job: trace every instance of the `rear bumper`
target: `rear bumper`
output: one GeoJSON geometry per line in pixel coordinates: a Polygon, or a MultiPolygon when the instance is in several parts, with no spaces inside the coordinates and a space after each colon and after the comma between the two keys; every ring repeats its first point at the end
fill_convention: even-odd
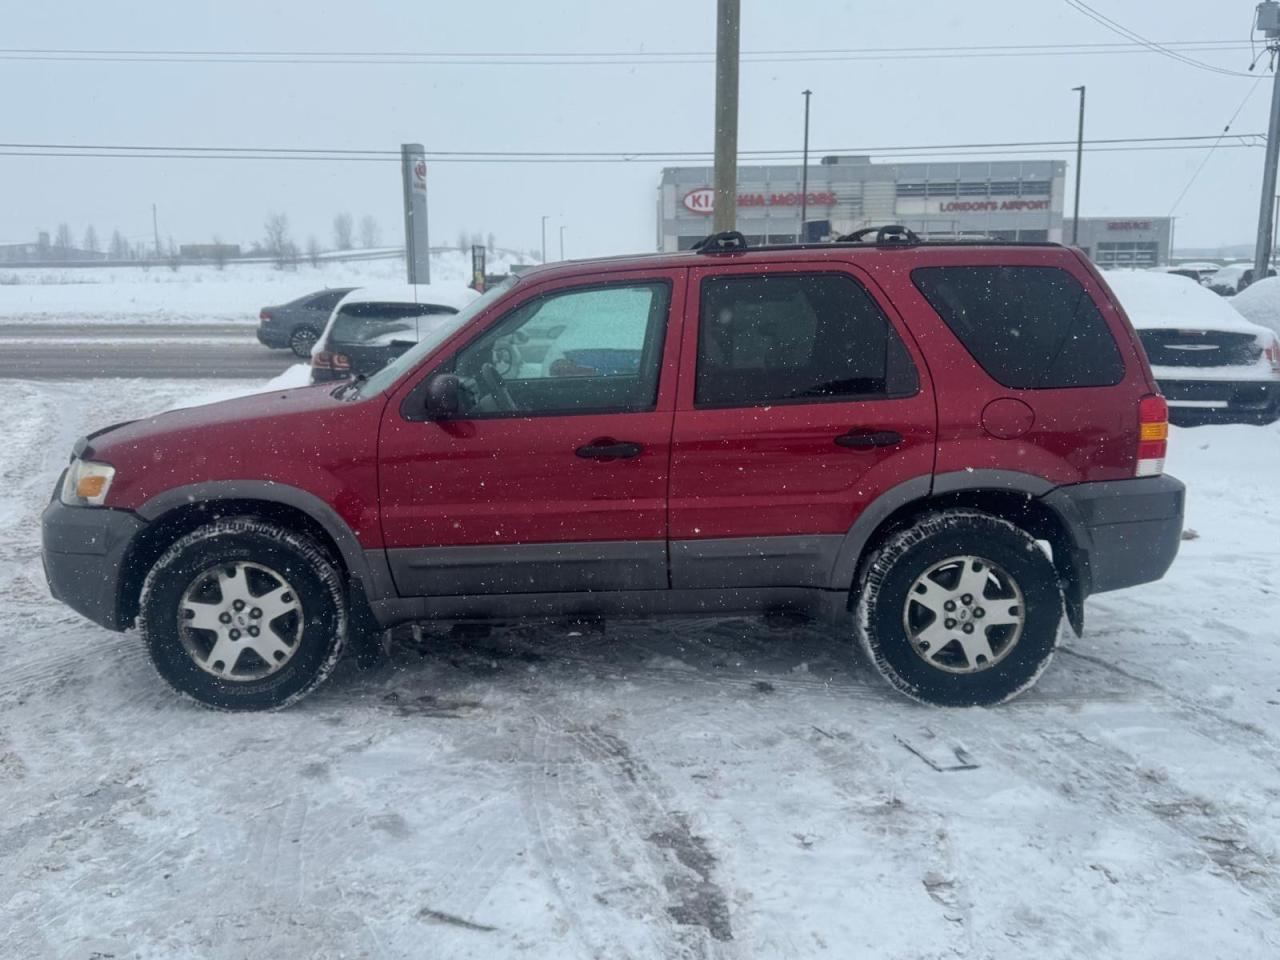
{"type": "Polygon", "coordinates": [[[1157,382],[1169,406],[1172,423],[1267,423],[1275,420],[1280,413],[1280,380],[1203,380],[1162,378],[1157,382]]]}
{"type": "Polygon", "coordinates": [[[42,551],[45,574],[52,596],[92,621],[111,630],[123,630],[129,625],[123,616],[120,598],[125,554],[134,536],[147,525],[133,513],[108,508],[67,506],[54,498],[42,515],[42,551]]]}
{"type": "Polygon", "coordinates": [[[1163,476],[1068,485],[1055,489],[1043,498],[1068,524],[1077,551],[1076,566],[1084,595],[1115,590],[1161,579],[1172,564],[1180,547],[1185,501],[1185,486],[1173,477],[1163,476]]]}
{"type": "Polygon", "coordinates": [[[265,346],[272,348],[283,348],[289,346],[289,331],[260,320],[256,333],[258,341],[265,346]]]}

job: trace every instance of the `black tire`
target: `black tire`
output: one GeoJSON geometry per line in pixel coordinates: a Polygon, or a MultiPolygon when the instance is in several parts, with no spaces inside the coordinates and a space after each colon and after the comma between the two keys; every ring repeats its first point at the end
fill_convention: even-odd
{"type": "Polygon", "coordinates": [[[340,658],[347,635],[347,607],[342,579],[329,556],[308,537],[249,516],[215,521],[178,539],[158,560],[143,583],[138,626],[157,671],[172,688],[208,707],[236,711],[277,710],[301,699],[326,679],[340,658]],[[188,648],[193,635],[181,622],[184,592],[219,567],[238,563],[260,565],[278,573],[295,593],[299,607],[295,629],[299,632],[284,665],[263,668],[274,671],[258,679],[225,679],[202,668],[188,648]]]}
{"type": "Polygon", "coordinates": [[[289,348],[296,357],[303,358],[309,358],[313,347],[319,336],[319,332],[313,327],[309,325],[300,325],[291,331],[289,341],[289,348]]]}
{"type": "MultiPolygon", "coordinates": [[[[855,601],[855,629],[863,651],[882,676],[899,691],[920,702],[940,706],[989,706],[1007,702],[1034,684],[1052,658],[1057,645],[1064,604],[1054,565],[1034,539],[1015,525],[988,514],[967,510],[952,510],[928,515],[878,545],[864,564],[855,601]],[[908,596],[923,575],[948,559],[967,556],[981,559],[989,573],[992,566],[1021,590],[1022,603],[1011,606],[1023,616],[1020,635],[990,662],[975,656],[976,672],[951,672],[911,647],[907,622],[908,596]]],[[[957,644],[935,650],[933,655],[950,657],[953,666],[967,667],[957,644]]],[[[1002,581],[998,576],[988,589],[999,594],[1002,581]]]]}

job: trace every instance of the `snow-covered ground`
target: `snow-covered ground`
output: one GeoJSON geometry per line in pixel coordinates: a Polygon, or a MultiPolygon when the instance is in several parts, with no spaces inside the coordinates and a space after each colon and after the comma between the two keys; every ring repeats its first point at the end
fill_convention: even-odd
{"type": "Polygon", "coordinates": [[[371,673],[346,665],[318,694],[284,714],[216,715],[175,698],[151,672],[136,635],[104,632],[48,598],[38,558],[38,517],[75,436],[97,425],[166,408],[224,383],[97,381],[91,384],[8,382],[2,388],[11,416],[0,471],[0,953],[17,958],[676,958],[1270,958],[1280,947],[1280,426],[1175,429],[1168,467],[1190,485],[1188,527],[1195,532],[1166,581],[1090,600],[1086,639],[1070,637],[1037,688],[1004,709],[951,711],[922,708],[900,699],[856,660],[847,636],[744,619],[612,624],[604,635],[529,624],[469,639],[434,630],[371,673]]]}
{"type": "MultiPolygon", "coordinates": [[[[0,265],[0,324],[34,322],[104,324],[241,322],[256,325],[259,310],[323,288],[405,281],[404,261],[399,257],[383,260],[324,262],[315,267],[304,261],[294,269],[279,270],[269,263],[228,264],[222,271],[211,265],[181,266],[176,272],[166,267],[11,268],[0,265]]],[[[465,285],[471,280],[470,255],[448,250],[431,256],[432,282],[465,285]]],[[[514,258],[501,252],[488,258],[489,273],[508,272],[514,258]]]]}

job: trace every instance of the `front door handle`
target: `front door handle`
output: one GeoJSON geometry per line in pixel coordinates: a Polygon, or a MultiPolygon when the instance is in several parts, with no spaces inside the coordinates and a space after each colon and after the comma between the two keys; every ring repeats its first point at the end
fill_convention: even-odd
{"type": "Polygon", "coordinates": [[[902,435],[895,431],[884,430],[880,431],[850,431],[836,437],[834,442],[839,446],[851,448],[866,448],[892,446],[901,443],[903,439],[902,435]]]}
{"type": "Polygon", "coordinates": [[[602,437],[576,449],[575,453],[579,458],[607,461],[637,457],[643,450],[643,446],[638,443],[623,441],[618,441],[609,437],[602,437]]]}

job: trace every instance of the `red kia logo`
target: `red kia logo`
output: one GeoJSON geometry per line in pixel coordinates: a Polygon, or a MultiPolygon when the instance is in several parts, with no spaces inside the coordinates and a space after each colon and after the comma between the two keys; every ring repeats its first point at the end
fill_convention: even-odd
{"type": "Polygon", "coordinates": [[[692,190],[685,194],[682,200],[683,206],[688,210],[695,213],[708,215],[713,213],[714,197],[714,190],[708,186],[692,190]]]}

